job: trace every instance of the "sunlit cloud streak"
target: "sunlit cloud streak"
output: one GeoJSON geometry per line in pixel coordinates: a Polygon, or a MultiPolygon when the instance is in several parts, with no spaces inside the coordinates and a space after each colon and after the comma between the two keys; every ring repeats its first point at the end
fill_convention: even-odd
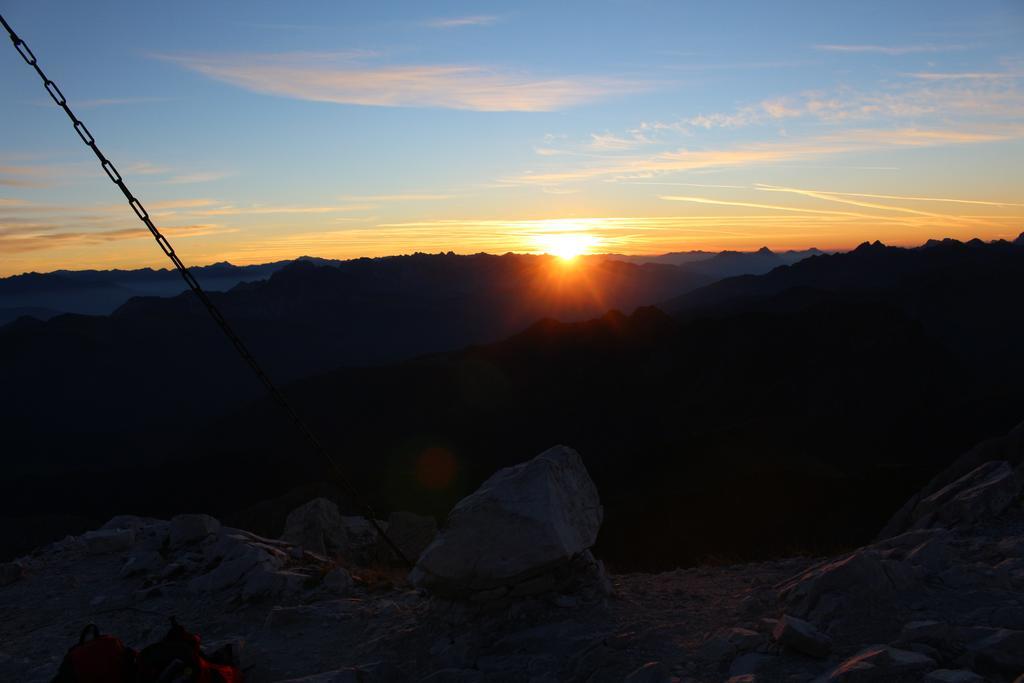
{"type": "MultiPolygon", "coordinates": [[[[58,225],[32,224],[21,230],[11,230],[0,227],[0,250],[9,253],[21,253],[60,247],[98,245],[119,241],[152,237],[144,227],[133,227],[109,230],[91,231],[60,231],[58,225]]],[[[177,239],[203,236],[219,233],[237,231],[217,224],[193,224],[188,225],[164,226],[160,231],[168,237],[177,239]]]]}
{"type": "Polygon", "coordinates": [[[471,16],[444,18],[434,19],[425,23],[432,28],[457,28],[471,26],[489,26],[498,23],[502,18],[495,15],[475,15],[471,16]]]}
{"type": "Polygon", "coordinates": [[[757,184],[756,188],[773,191],[814,192],[819,194],[899,200],[926,202],[938,202],[968,204],[1002,207],[1024,206],[1024,203],[1003,202],[941,197],[929,197],[865,193],[843,192],[820,190],[797,190],[790,188],[783,188],[769,185],[757,184]]]}
{"type": "Polygon", "coordinates": [[[897,56],[918,53],[934,53],[961,50],[967,49],[968,46],[961,44],[940,45],[930,44],[908,45],[885,45],[863,44],[819,44],[814,46],[817,50],[823,51],[847,53],[870,53],[897,56]]]}
{"type": "Polygon", "coordinates": [[[345,57],[320,52],[276,55],[180,55],[160,57],[206,76],[253,92],[313,101],[371,106],[439,108],[484,111],[553,111],[587,103],[600,99],[649,89],[651,85],[627,79],[586,76],[546,76],[474,65],[370,65],[345,57]]]}
{"type": "Polygon", "coordinates": [[[405,202],[428,201],[441,201],[455,198],[458,195],[450,194],[422,193],[397,193],[395,194],[361,195],[343,195],[337,198],[342,201],[371,202],[405,202]]]}
{"type": "Polygon", "coordinates": [[[605,177],[622,177],[628,179],[655,174],[713,168],[740,167],[784,161],[791,161],[852,152],[896,148],[920,148],[944,145],[990,142],[1024,137],[1024,127],[1010,127],[997,131],[982,131],[904,128],[883,130],[875,129],[855,129],[798,141],[754,143],[734,148],[703,150],[680,150],[664,152],[651,156],[604,160],[605,164],[584,166],[547,172],[532,172],[508,179],[509,183],[546,185],[605,177]]]}
{"type": "Polygon", "coordinates": [[[962,80],[980,80],[984,81],[993,80],[1019,79],[1024,78],[1024,73],[1004,72],[948,72],[944,73],[934,72],[916,72],[906,74],[907,76],[918,79],[935,81],[962,80]]]}
{"type": "Polygon", "coordinates": [[[870,218],[895,222],[908,225],[905,220],[863,213],[831,210],[815,209],[790,206],[726,200],[721,200],[703,197],[687,196],[660,196],[662,200],[735,207],[762,209],[833,216],[843,216],[863,219],[870,218]]]}
{"type": "Polygon", "coordinates": [[[980,223],[990,225],[991,221],[986,219],[968,218],[964,216],[957,216],[892,205],[866,201],[862,199],[852,199],[847,196],[841,196],[828,193],[802,189],[760,185],[755,188],[760,191],[789,193],[826,201],[872,209],[911,214],[944,220],[956,220],[980,223]]]}

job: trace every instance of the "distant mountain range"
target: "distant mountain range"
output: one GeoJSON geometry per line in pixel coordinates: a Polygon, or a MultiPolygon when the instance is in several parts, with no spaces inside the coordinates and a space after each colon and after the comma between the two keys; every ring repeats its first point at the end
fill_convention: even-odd
{"type": "MultiPolygon", "coordinates": [[[[173,297],[187,290],[182,278],[172,269],[145,269],[131,270],[60,270],[47,273],[27,273],[0,279],[0,326],[25,315],[45,320],[61,313],[73,313],[89,315],[109,315],[133,297],[173,297]]],[[[740,274],[759,274],[821,252],[817,250],[774,252],[765,248],[755,252],[678,252],[655,256],[602,255],[587,257],[590,261],[615,260],[638,264],[689,265],[690,272],[713,280],[740,274]]],[[[248,266],[238,266],[225,262],[190,269],[202,286],[209,291],[227,291],[242,283],[264,280],[283,268],[298,261],[349,269],[352,263],[373,263],[376,259],[336,260],[308,257],[248,266]]]]}
{"type": "MultiPolygon", "coordinates": [[[[91,315],[107,315],[133,297],[144,296],[175,296],[187,288],[175,270],[146,268],[133,270],[90,270],[76,271],[62,270],[46,273],[27,273],[0,279],[0,326],[25,315],[44,320],[62,313],[73,313],[91,315]]],[[[193,268],[192,272],[204,287],[212,291],[225,291],[242,282],[266,279],[291,261],[282,261],[254,266],[236,266],[226,262],[193,268]]]]}
{"type": "MultiPolygon", "coordinates": [[[[559,442],[579,448],[603,492],[608,517],[600,540],[602,555],[619,567],[666,567],[715,557],[741,559],[797,551],[822,552],[868,540],[913,490],[974,442],[1009,430],[1024,414],[1024,317],[1016,313],[1024,293],[1024,240],[991,243],[943,241],[908,250],[870,243],[846,254],[817,255],[759,276],[741,276],[712,283],[685,267],[595,260],[572,271],[543,256],[418,256],[352,262],[344,267],[291,264],[264,282],[238,287],[216,298],[277,377],[303,377],[285,389],[350,475],[380,507],[441,512],[497,467],[559,442]],[[453,486],[433,491],[417,485],[417,458],[428,449],[447,449],[460,465],[453,486]],[[604,311],[660,302],[628,314],[604,311]]],[[[258,388],[195,303],[183,297],[134,300],[108,318],[60,316],[46,323],[23,319],[0,330],[0,418],[10,462],[0,489],[0,516],[32,540],[121,512],[162,515],[199,508],[269,533],[297,492],[331,480],[271,402],[259,398],[258,388]]]]}
{"type": "Polygon", "coordinates": [[[697,271],[718,279],[745,274],[760,275],[782,265],[790,265],[811,256],[821,255],[827,253],[815,248],[774,252],[766,246],[754,252],[732,251],[712,252],[698,251],[672,252],[655,256],[608,254],[604,257],[635,263],[653,263],[671,265],[686,265],[697,271]]]}

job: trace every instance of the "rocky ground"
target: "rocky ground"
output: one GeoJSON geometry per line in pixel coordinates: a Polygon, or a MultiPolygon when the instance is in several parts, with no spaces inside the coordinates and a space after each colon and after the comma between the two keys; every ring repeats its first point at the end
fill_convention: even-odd
{"type": "MultiPolygon", "coordinates": [[[[683,569],[661,574],[609,575],[588,553],[601,512],[581,465],[566,452],[501,472],[457,508],[409,581],[406,572],[392,568],[365,520],[342,518],[322,500],[294,512],[283,540],[264,539],[201,515],[182,515],[170,521],[117,517],[102,529],[55,543],[0,568],[0,681],[48,681],[83,626],[92,621],[137,649],[160,638],[171,615],[203,637],[204,647],[233,646],[249,681],[435,681],[734,681],[1023,681],[1024,665],[1024,512],[1020,500],[1020,473],[1004,462],[987,463],[914,503],[887,539],[835,558],[793,558],[754,564],[683,569]],[[531,544],[530,572],[495,549],[474,556],[471,576],[459,562],[459,538],[480,548],[474,529],[482,521],[495,538],[531,544]],[[480,519],[500,507],[517,528],[536,526],[520,542],[501,532],[502,518],[480,519]],[[569,499],[558,488],[582,493],[569,499]]],[[[389,520],[404,550],[423,551],[423,529],[413,516],[389,520]]]]}

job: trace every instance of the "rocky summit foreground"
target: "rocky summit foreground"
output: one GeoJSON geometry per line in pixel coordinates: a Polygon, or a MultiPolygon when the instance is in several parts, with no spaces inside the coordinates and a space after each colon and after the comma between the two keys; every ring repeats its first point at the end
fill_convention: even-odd
{"type": "Polygon", "coordinates": [[[1024,510],[1020,507],[1021,468],[1013,459],[984,462],[919,499],[880,542],[831,558],[793,558],[754,564],[683,569],[660,574],[609,575],[589,551],[601,519],[600,504],[578,453],[559,446],[517,467],[500,471],[455,508],[436,539],[431,521],[411,515],[395,515],[386,524],[420,560],[410,583],[404,570],[389,569],[387,554],[365,519],[340,516],[329,501],[315,500],[291,515],[284,540],[262,538],[203,515],[183,515],[170,520],[116,517],[101,529],[43,547],[0,570],[0,681],[48,681],[84,623],[94,622],[138,648],[160,637],[171,615],[203,636],[205,647],[232,646],[250,682],[565,681],[850,681],[1011,682],[1024,672],[1024,510]],[[504,534],[483,535],[487,524],[498,530],[511,524],[504,534]]]}

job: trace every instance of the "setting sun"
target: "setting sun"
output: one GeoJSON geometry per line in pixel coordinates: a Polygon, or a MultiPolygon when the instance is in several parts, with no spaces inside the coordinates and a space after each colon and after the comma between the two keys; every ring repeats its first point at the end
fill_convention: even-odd
{"type": "Polygon", "coordinates": [[[535,237],[538,246],[548,253],[556,256],[565,261],[570,261],[581,255],[588,254],[597,243],[597,239],[592,235],[584,233],[555,233],[542,235],[535,237]]]}

